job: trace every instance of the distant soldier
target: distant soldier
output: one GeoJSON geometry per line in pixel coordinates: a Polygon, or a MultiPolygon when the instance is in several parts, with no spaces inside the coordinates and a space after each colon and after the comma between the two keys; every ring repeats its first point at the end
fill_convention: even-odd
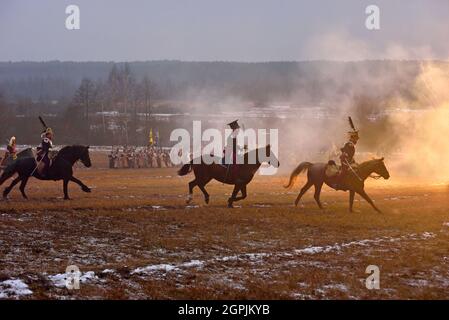
{"type": "Polygon", "coordinates": [[[116,167],[116,163],[117,155],[114,151],[115,150],[111,150],[110,154],[108,155],[109,161],[109,168],[111,168],[112,169],[116,167]]]}
{"type": "Polygon", "coordinates": [[[41,144],[38,148],[37,155],[38,166],[37,167],[37,172],[43,177],[47,176],[48,172],[51,162],[49,156],[49,152],[53,147],[53,132],[51,128],[46,128],[41,135],[41,144]]]}
{"type": "Polygon", "coordinates": [[[164,163],[167,168],[170,167],[171,167],[171,163],[170,158],[168,151],[164,151],[163,153],[163,157],[164,163]]]}
{"type": "Polygon", "coordinates": [[[157,149],[156,154],[157,167],[160,168],[162,167],[161,151],[159,149],[158,151],[157,149]]]}

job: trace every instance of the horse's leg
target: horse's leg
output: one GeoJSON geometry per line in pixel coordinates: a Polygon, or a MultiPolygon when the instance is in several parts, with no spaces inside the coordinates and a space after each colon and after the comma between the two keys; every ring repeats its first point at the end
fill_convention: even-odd
{"type": "Polygon", "coordinates": [[[316,202],[320,209],[323,209],[323,207],[320,201],[320,195],[323,183],[322,181],[321,183],[317,183],[313,186],[315,187],[314,198],[316,202]]]}
{"type": "Polygon", "coordinates": [[[349,211],[352,212],[353,212],[353,205],[354,201],[355,191],[351,190],[350,189],[349,196],[349,211]]]}
{"type": "Polygon", "coordinates": [[[192,201],[193,197],[193,189],[196,185],[197,187],[197,182],[196,178],[190,182],[189,183],[189,192],[186,202],[188,204],[192,201]]]}
{"type": "Polygon", "coordinates": [[[233,202],[235,201],[237,193],[238,193],[241,187],[241,186],[236,184],[235,186],[234,184],[234,188],[231,196],[228,200],[228,207],[231,208],[233,207],[233,202]]]}
{"type": "Polygon", "coordinates": [[[3,196],[4,199],[7,199],[7,197],[10,192],[16,184],[20,181],[21,181],[22,178],[19,176],[15,178],[8,187],[4,189],[3,196]]]}
{"type": "Polygon", "coordinates": [[[26,185],[28,181],[29,177],[30,176],[26,176],[22,178],[21,183],[19,188],[23,197],[23,198],[28,199],[28,198],[25,192],[26,185]]]}
{"type": "Polygon", "coordinates": [[[364,190],[363,189],[359,191],[356,192],[360,195],[374,208],[377,212],[381,213],[381,211],[376,207],[374,203],[364,190]]]}
{"type": "Polygon", "coordinates": [[[307,180],[306,184],[303,186],[300,192],[295,201],[295,206],[297,206],[302,196],[312,187],[313,183],[308,180],[307,180]]]}
{"type": "Polygon", "coordinates": [[[68,187],[69,179],[65,178],[63,181],[63,188],[64,196],[64,200],[70,200],[70,198],[68,194],[68,187]]]}
{"type": "Polygon", "coordinates": [[[237,201],[245,199],[247,196],[246,185],[243,185],[240,190],[242,194],[242,196],[240,197],[235,198],[235,201],[237,201]]]}
{"type": "Polygon", "coordinates": [[[3,199],[4,198],[6,199],[8,195],[13,188],[21,179],[21,177],[19,176],[15,178],[8,187],[4,189],[3,195],[3,199]]]}
{"type": "Polygon", "coordinates": [[[76,183],[81,187],[82,191],[89,193],[91,192],[91,189],[83,183],[83,182],[76,178],[72,176],[70,179],[70,181],[72,181],[76,183]]]}
{"type": "Polygon", "coordinates": [[[207,179],[206,181],[202,181],[201,183],[197,183],[198,186],[203,193],[204,194],[204,198],[207,205],[209,203],[209,199],[210,197],[208,193],[205,188],[205,185],[209,182],[210,182],[211,179],[207,179]]]}

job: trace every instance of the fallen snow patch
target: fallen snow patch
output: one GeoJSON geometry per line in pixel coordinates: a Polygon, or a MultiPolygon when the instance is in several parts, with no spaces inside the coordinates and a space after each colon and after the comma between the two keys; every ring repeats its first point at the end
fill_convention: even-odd
{"type": "Polygon", "coordinates": [[[27,295],[31,295],[32,293],[27,284],[25,284],[22,280],[18,279],[9,279],[11,280],[7,280],[0,282],[0,299],[12,298],[16,298],[27,295]]]}
{"type": "MultiPolygon", "coordinates": [[[[67,282],[66,282],[68,274],[66,273],[61,273],[63,274],[49,275],[48,277],[51,282],[57,287],[66,287],[67,282]]],[[[98,278],[93,271],[89,271],[81,274],[79,279],[80,283],[85,283],[89,281],[98,279],[98,278]]]]}

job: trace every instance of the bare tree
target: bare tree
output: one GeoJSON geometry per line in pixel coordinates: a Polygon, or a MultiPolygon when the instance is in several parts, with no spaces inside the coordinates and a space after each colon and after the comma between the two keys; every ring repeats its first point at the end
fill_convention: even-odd
{"type": "Polygon", "coordinates": [[[74,100],[75,104],[82,108],[78,110],[83,114],[83,119],[85,123],[84,128],[86,136],[86,143],[89,144],[89,137],[90,127],[89,118],[90,106],[95,103],[96,95],[96,89],[95,85],[91,80],[87,78],[83,78],[80,85],[75,94],[74,100]]]}

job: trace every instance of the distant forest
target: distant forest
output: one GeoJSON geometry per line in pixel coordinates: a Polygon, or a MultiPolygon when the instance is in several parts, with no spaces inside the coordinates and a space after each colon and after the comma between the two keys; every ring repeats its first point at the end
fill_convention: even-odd
{"type": "MultiPolygon", "coordinates": [[[[57,128],[59,141],[66,143],[85,143],[111,145],[117,143],[144,144],[149,128],[158,125],[152,117],[154,113],[188,113],[214,112],[251,107],[262,107],[275,104],[296,107],[330,106],[344,98],[365,96],[374,99],[397,96],[412,102],[415,98],[413,88],[414,82],[421,69],[420,61],[383,61],[337,62],[320,61],[306,62],[273,62],[259,63],[158,61],[121,63],[107,62],[70,62],[50,61],[46,62],[0,62],[0,137],[3,141],[11,135],[20,135],[20,143],[35,143],[40,124],[36,121],[37,115],[48,115],[57,128]],[[104,114],[110,115],[106,122],[104,114]],[[111,114],[117,116],[111,121],[111,114]]],[[[448,71],[449,63],[435,61],[448,71]]]]}

